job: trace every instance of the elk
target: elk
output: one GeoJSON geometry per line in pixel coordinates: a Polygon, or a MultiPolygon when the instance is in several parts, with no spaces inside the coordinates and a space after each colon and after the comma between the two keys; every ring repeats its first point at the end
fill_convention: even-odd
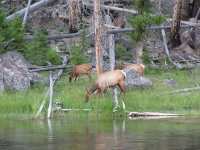
{"type": "Polygon", "coordinates": [[[129,69],[133,69],[141,76],[145,75],[144,74],[144,72],[145,66],[142,64],[125,64],[123,67],[123,69],[127,69],[125,68],[129,69]]]}
{"type": "Polygon", "coordinates": [[[79,65],[75,65],[69,75],[69,82],[73,81],[72,80],[72,79],[77,80],[78,77],[82,75],[86,75],[90,78],[88,79],[91,79],[91,74],[93,66],[90,64],[81,64],[79,65]]]}
{"type": "Polygon", "coordinates": [[[105,90],[111,87],[118,86],[123,94],[124,92],[125,94],[125,83],[126,73],[122,70],[114,70],[112,71],[105,72],[101,74],[100,74],[95,83],[96,84],[94,84],[88,89],[86,89],[85,101],[87,102],[89,101],[89,97],[95,92],[98,94],[103,93],[101,92],[105,92],[105,90]]]}
{"type": "Polygon", "coordinates": [[[139,75],[143,76],[144,75],[144,71],[145,67],[143,64],[117,64],[116,69],[134,69],[139,75]]]}

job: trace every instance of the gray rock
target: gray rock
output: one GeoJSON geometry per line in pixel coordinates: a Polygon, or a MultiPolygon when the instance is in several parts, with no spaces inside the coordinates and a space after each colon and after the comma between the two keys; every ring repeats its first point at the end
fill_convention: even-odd
{"type": "Polygon", "coordinates": [[[26,61],[22,55],[17,52],[13,51],[10,51],[0,56],[0,90],[2,91],[5,89],[20,91],[21,91],[25,90],[29,88],[31,84],[31,82],[34,82],[34,74],[29,72],[29,68],[30,64],[26,61]]]}
{"type": "Polygon", "coordinates": [[[177,85],[177,82],[173,79],[167,79],[163,80],[164,84],[168,86],[173,87],[177,85]]]}
{"type": "Polygon", "coordinates": [[[128,69],[124,69],[124,70],[126,73],[126,77],[125,84],[127,88],[144,88],[151,87],[153,84],[151,80],[147,78],[140,76],[135,70],[131,69],[132,70],[128,69]]]}

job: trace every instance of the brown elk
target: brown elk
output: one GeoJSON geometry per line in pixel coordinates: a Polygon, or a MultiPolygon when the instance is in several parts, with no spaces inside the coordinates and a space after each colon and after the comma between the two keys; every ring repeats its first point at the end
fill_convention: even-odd
{"type": "Polygon", "coordinates": [[[101,74],[100,74],[95,83],[95,84],[90,87],[92,88],[86,89],[86,92],[85,99],[87,103],[89,100],[90,95],[91,95],[95,92],[97,92],[97,94],[104,92],[107,88],[111,87],[118,86],[123,94],[125,91],[125,81],[126,73],[122,70],[115,70],[111,71],[105,72],[101,74]]]}
{"type": "Polygon", "coordinates": [[[144,71],[145,67],[143,64],[125,64],[123,68],[123,69],[127,68],[128,69],[134,69],[139,75],[143,76],[144,75],[144,71]]]}
{"type": "Polygon", "coordinates": [[[91,75],[92,69],[93,68],[91,64],[83,64],[79,65],[75,65],[69,75],[69,82],[73,81],[72,80],[72,79],[77,80],[78,77],[82,75],[86,75],[90,78],[88,79],[91,79],[91,75]]]}
{"type": "Polygon", "coordinates": [[[144,75],[144,71],[145,67],[143,64],[117,64],[116,69],[127,69],[125,68],[130,69],[134,69],[139,75],[143,76],[144,75]]]}

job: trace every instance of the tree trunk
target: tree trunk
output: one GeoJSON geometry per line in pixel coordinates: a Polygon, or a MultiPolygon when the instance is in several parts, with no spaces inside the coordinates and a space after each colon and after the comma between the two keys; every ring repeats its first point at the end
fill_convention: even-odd
{"type": "Polygon", "coordinates": [[[69,15],[69,31],[70,33],[74,33],[78,32],[78,24],[80,13],[80,11],[79,0],[70,0],[68,1],[68,5],[69,13],[68,11],[69,15]]]}
{"type": "Polygon", "coordinates": [[[95,31],[95,43],[96,59],[96,68],[97,76],[99,76],[102,71],[102,61],[101,63],[102,58],[101,60],[102,54],[102,49],[101,40],[102,42],[101,38],[102,40],[101,29],[101,24],[100,20],[101,16],[100,18],[101,15],[100,12],[101,14],[100,9],[100,0],[94,0],[94,15],[95,31]]]}
{"type": "Polygon", "coordinates": [[[181,12],[182,4],[182,0],[176,0],[176,5],[175,3],[174,10],[172,23],[171,34],[171,40],[172,48],[179,46],[181,44],[179,30],[180,32],[181,18],[181,12]]]}

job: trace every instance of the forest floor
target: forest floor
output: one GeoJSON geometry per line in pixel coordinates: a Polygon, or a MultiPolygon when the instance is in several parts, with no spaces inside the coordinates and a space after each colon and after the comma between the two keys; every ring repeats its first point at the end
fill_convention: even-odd
{"type": "MultiPolygon", "coordinates": [[[[185,92],[173,94],[168,93],[178,89],[188,88],[200,86],[200,69],[195,69],[191,71],[183,70],[149,70],[147,69],[144,76],[150,78],[153,82],[153,87],[146,89],[135,89],[129,90],[125,93],[124,99],[126,106],[126,111],[138,111],[142,112],[144,111],[176,113],[190,115],[200,115],[200,94],[199,90],[189,92],[185,92]],[[168,79],[173,80],[173,84],[168,86],[164,81],[168,79]]],[[[87,77],[82,77],[76,82],[69,83],[66,73],[62,78],[62,79],[58,81],[54,89],[54,101],[63,102],[64,108],[81,109],[92,109],[91,113],[93,112],[107,116],[107,114],[112,114],[112,96],[110,90],[102,96],[93,95],[88,103],[85,103],[85,89],[91,85],[93,81],[90,82],[87,77]]],[[[0,116],[18,116],[25,115],[29,116],[35,114],[45,94],[47,87],[38,85],[33,87],[29,90],[25,92],[10,92],[10,91],[0,94],[0,116]]],[[[81,113],[76,111],[75,113],[81,113]]],[[[95,78],[93,75],[93,80],[95,78]]],[[[121,96],[119,99],[123,97],[121,96]]]]}

